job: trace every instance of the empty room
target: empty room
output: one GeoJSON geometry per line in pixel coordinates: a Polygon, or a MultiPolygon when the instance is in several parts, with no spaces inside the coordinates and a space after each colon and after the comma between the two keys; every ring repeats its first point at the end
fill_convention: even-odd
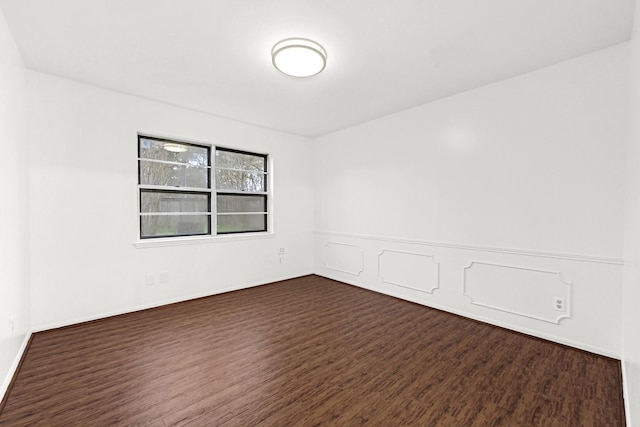
{"type": "Polygon", "coordinates": [[[0,426],[640,426],[640,13],[634,0],[348,0],[227,1],[223,0],[0,0],[0,181],[3,185],[0,219],[0,426]]]}

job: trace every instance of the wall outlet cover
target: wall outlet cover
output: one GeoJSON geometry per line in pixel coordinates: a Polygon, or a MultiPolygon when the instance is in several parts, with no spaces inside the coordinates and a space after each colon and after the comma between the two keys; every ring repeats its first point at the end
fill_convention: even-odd
{"type": "Polygon", "coordinates": [[[168,283],[169,279],[169,273],[167,272],[162,272],[158,274],[158,281],[160,284],[164,284],[168,283]]]}
{"type": "Polygon", "coordinates": [[[554,307],[555,310],[563,312],[566,311],[566,299],[561,297],[554,297],[553,303],[554,307]]]}

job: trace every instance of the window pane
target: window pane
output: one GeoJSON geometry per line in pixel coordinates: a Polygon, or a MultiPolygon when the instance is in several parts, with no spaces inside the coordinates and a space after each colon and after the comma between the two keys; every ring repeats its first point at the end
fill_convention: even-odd
{"type": "Polygon", "coordinates": [[[161,140],[139,137],[139,157],[142,158],[183,163],[195,166],[209,166],[209,147],[181,143],[172,141],[161,140]]]}
{"type": "Polygon", "coordinates": [[[217,215],[217,233],[221,234],[238,232],[267,231],[266,222],[266,214],[249,214],[247,215],[217,215]]]}
{"type": "Polygon", "coordinates": [[[175,187],[209,188],[209,169],[204,167],[185,166],[162,163],[158,163],[142,160],[140,162],[140,184],[145,185],[155,185],[175,187]]]}
{"type": "Polygon", "coordinates": [[[253,192],[265,192],[266,190],[265,175],[260,172],[247,172],[221,169],[223,170],[216,170],[216,187],[220,190],[229,190],[253,192]]]}
{"type": "Polygon", "coordinates": [[[217,195],[217,212],[224,213],[249,212],[266,212],[266,196],[235,195],[217,195]]]}
{"type": "Polygon", "coordinates": [[[266,169],[266,157],[264,156],[255,155],[240,153],[218,149],[216,152],[216,167],[221,168],[228,168],[249,171],[257,171],[264,172],[266,169]]]}
{"type": "Polygon", "coordinates": [[[197,235],[210,234],[210,219],[209,215],[152,215],[146,216],[141,216],[141,238],[197,235]]]}
{"type": "Polygon", "coordinates": [[[173,212],[209,212],[209,195],[198,193],[186,193],[166,191],[159,191],[141,190],[140,199],[141,207],[140,205],[141,212],[148,213],[173,212]]]}

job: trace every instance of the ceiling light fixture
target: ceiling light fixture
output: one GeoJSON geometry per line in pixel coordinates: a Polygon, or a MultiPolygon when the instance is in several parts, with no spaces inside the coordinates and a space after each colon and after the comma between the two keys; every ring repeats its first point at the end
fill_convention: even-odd
{"type": "Polygon", "coordinates": [[[187,151],[187,147],[181,144],[167,142],[163,144],[163,149],[170,152],[177,153],[182,153],[187,151]]]}
{"type": "Polygon", "coordinates": [[[326,66],[327,53],[321,45],[311,40],[303,38],[289,38],[276,43],[273,47],[271,52],[273,65],[281,72],[290,76],[297,77],[309,77],[320,73],[326,66]]]}

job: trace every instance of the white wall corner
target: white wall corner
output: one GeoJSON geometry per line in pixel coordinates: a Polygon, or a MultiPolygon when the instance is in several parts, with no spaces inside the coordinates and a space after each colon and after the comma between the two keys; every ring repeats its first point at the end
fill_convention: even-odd
{"type": "Polygon", "coordinates": [[[5,378],[4,379],[0,389],[0,401],[4,400],[6,396],[12,381],[16,375],[22,359],[25,355],[28,348],[32,336],[32,332],[28,332],[25,337],[15,357],[13,362],[10,367],[5,378]]]}

